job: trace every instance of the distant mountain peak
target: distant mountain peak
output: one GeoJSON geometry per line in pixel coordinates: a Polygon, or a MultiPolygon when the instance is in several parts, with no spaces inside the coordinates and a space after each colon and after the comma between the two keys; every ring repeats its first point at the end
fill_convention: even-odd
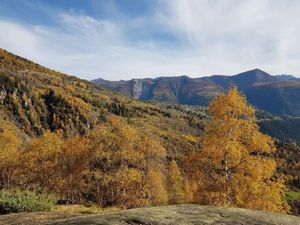
{"type": "Polygon", "coordinates": [[[277,114],[281,114],[300,115],[300,94],[300,80],[290,75],[279,75],[275,76],[257,68],[230,76],[218,75],[196,78],[192,78],[185,75],[140,79],[135,79],[136,81],[111,82],[100,80],[96,83],[103,87],[108,88],[134,98],[142,100],[155,100],[163,102],[176,103],[188,105],[205,105],[215,96],[226,91],[231,83],[235,84],[246,95],[249,102],[261,109],[277,114]]]}
{"type": "Polygon", "coordinates": [[[282,74],[280,75],[276,75],[276,78],[282,81],[295,80],[297,80],[297,78],[292,75],[282,74]]]}
{"type": "Polygon", "coordinates": [[[255,68],[254,71],[264,73],[268,73],[263,70],[258,68],[255,68]]]}
{"type": "Polygon", "coordinates": [[[236,75],[234,76],[258,76],[271,77],[273,76],[268,73],[260,69],[256,68],[255,69],[243,72],[236,75]]]}

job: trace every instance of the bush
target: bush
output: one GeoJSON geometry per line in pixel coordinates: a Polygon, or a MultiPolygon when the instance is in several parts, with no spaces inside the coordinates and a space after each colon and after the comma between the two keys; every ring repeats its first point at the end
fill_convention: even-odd
{"type": "Polygon", "coordinates": [[[38,193],[26,190],[25,191],[15,190],[4,190],[4,189],[0,191],[0,212],[1,214],[17,212],[26,212],[43,211],[50,210],[51,207],[56,204],[57,200],[57,199],[54,195],[50,195],[43,193],[40,194],[38,193]]]}

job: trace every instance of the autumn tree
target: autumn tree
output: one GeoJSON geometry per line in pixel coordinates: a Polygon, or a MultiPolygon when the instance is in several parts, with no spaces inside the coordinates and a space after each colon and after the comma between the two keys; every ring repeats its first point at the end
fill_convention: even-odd
{"type": "Polygon", "coordinates": [[[187,177],[185,177],[183,184],[184,198],[184,202],[187,203],[197,203],[195,196],[196,192],[197,194],[198,186],[198,182],[196,180],[192,180],[187,177]]]}
{"type": "Polygon", "coordinates": [[[282,182],[273,178],[276,166],[275,161],[269,157],[269,154],[275,151],[273,140],[268,136],[260,133],[255,116],[255,109],[247,104],[245,96],[239,92],[235,86],[229,89],[227,94],[217,96],[209,105],[208,111],[211,115],[211,120],[205,127],[205,134],[203,138],[203,146],[202,152],[198,155],[198,169],[200,169],[199,178],[201,186],[198,196],[200,203],[205,204],[219,205],[231,207],[240,207],[265,210],[270,211],[283,211],[287,210],[286,204],[282,198],[285,189],[282,182]]]}
{"type": "Polygon", "coordinates": [[[16,131],[14,126],[9,122],[5,120],[0,119],[0,187],[5,188],[10,188],[13,182],[13,178],[19,161],[19,152],[21,144],[19,137],[16,135],[16,131]]]}
{"type": "Polygon", "coordinates": [[[56,187],[59,194],[62,198],[67,200],[67,202],[76,203],[81,202],[83,198],[83,194],[87,193],[88,186],[88,182],[87,182],[91,172],[90,169],[90,165],[93,154],[90,147],[90,143],[88,139],[80,136],[75,136],[66,140],[63,145],[60,153],[58,157],[58,162],[57,169],[59,180],[56,187]]]}
{"type": "Polygon", "coordinates": [[[92,144],[92,150],[94,153],[94,157],[92,160],[91,192],[98,203],[104,206],[111,205],[115,205],[128,208],[142,206],[158,204],[162,204],[167,202],[167,196],[164,165],[166,154],[165,150],[160,144],[158,140],[139,133],[138,130],[129,125],[118,117],[112,117],[108,124],[98,126],[89,136],[92,144]]]}
{"type": "Polygon", "coordinates": [[[184,156],[182,160],[183,164],[183,168],[185,172],[184,185],[184,190],[186,198],[186,202],[189,203],[197,203],[201,202],[199,199],[199,189],[201,182],[202,179],[200,179],[202,174],[199,168],[202,162],[199,161],[201,161],[200,152],[198,148],[197,150],[193,150],[189,152],[184,156]]]}
{"type": "Polygon", "coordinates": [[[165,173],[166,173],[165,165],[166,161],[166,151],[165,149],[156,138],[152,137],[141,137],[141,143],[140,147],[143,154],[143,160],[142,160],[144,171],[145,171],[144,178],[145,187],[144,190],[150,205],[157,205],[164,204],[168,202],[168,195],[167,190],[165,173]]]}
{"type": "Polygon", "coordinates": [[[40,137],[33,139],[26,147],[22,152],[20,164],[22,166],[21,170],[22,170],[20,179],[23,182],[22,187],[29,187],[40,190],[49,190],[51,191],[56,190],[57,185],[60,180],[58,167],[61,153],[64,142],[60,134],[56,133],[47,132],[40,137]]]}
{"type": "Polygon", "coordinates": [[[185,201],[184,186],[184,182],[180,169],[177,164],[175,160],[172,160],[170,163],[168,171],[168,184],[169,202],[172,204],[179,204],[184,202],[185,201]]]}
{"type": "Polygon", "coordinates": [[[61,199],[69,203],[79,203],[83,201],[83,195],[88,192],[88,183],[91,172],[90,164],[93,157],[89,140],[85,137],[75,136],[70,138],[64,139],[59,132],[46,132],[45,134],[37,138],[33,138],[21,153],[20,161],[18,163],[19,167],[18,172],[21,188],[28,188],[40,191],[46,191],[57,194],[61,199]]]}
{"type": "Polygon", "coordinates": [[[158,168],[150,168],[148,172],[147,171],[145,190],[147,194],[147,199],[149,199],[149,203],[152,205],[159,205],[168,203],[168,194],[166,184],[166,179],[164,175],[163,171],[158,168]]]}
{"type": "Polygon", "coordinates": [[[111,120],[109,125],[101,125],[92,132],[89,137],[91,141],[93,152],[95,153],[92,165],[92,173],[91,182],[93,182],[92,191],[96,200],[99,204],[104,206],[111,205],[117,205],[121,207],[133,207],[143,205],[144,198],[143,191],[143,172],[141,162],[143,158],[143,154],[139,149],[139,136],[135,129],[128,125],[119,118],[114,117],[111,120]]]}

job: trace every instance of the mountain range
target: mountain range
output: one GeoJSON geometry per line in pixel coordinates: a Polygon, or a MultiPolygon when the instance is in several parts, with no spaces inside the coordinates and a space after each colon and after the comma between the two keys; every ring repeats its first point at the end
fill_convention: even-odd
{"type": "Polygon", "coordinates": [[[300,79],[290,75],[272,75],[259,69],[255,69],[230,76],[220,75],[216,75],[198,78],[191,78],[187,76],[171,77],[160,77],[152,79],[148,78],[142,79],[134,79],[126,81],[108,81],[100,78],[92,81],[96,84],[136,99],[149,101],[150,100],[188,105],[197,105],[206,106],[213,97],[227,90],[230,85],[235,84],[246,95],[248,102],[261,110],[267,111],[276,115],[287,115],[296,116],[300,115],[300,79]]]}

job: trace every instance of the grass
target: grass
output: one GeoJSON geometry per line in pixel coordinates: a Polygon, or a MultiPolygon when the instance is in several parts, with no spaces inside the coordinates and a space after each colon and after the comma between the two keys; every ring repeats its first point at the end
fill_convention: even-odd
{"type": "Polygon", "coordinates": [[[51,195],[44,193],[38,193],[26,190],[19,190],[15,189],[7,190],[4,189],[0,191],[0,213],[3,214],[22,212],[28,212],[47,211],[51,209],[51,207],[55,205],[57,201],[57,199],[55,195],[51,195]]]}
{"type": "Polygon", "coordinates": [[[104,212],[112,211],[116,211],[119,209],[117,208],[112,207],[110,208],[102,208],[96,205],[56,205],[50,210],[53,212],[62,212],[70,214],[94,214],[104,212]]]}
{"type": "Polygon", "coordinates": [[[291,200],[289,201],[296,200],[300,200],[300,192],[298,191],[289,191],[286,195],[286,200],[291,200]]]}
{"type": "Polygon", "coordinates": [[[51,222],[55,222],[64,221],[65,219],[72,218],[83,215],[92,214],[99,214],[112,211],[117,211],[119,208],[102,208],[95,205],[87,205],[89,206],[81,205],[54,205],[50,211],[41,212],[21,213],[15,213],[3,215],[0,216],[0,225],[11,224],[30,224],[35,225],[46,224],[51,222]]]}

